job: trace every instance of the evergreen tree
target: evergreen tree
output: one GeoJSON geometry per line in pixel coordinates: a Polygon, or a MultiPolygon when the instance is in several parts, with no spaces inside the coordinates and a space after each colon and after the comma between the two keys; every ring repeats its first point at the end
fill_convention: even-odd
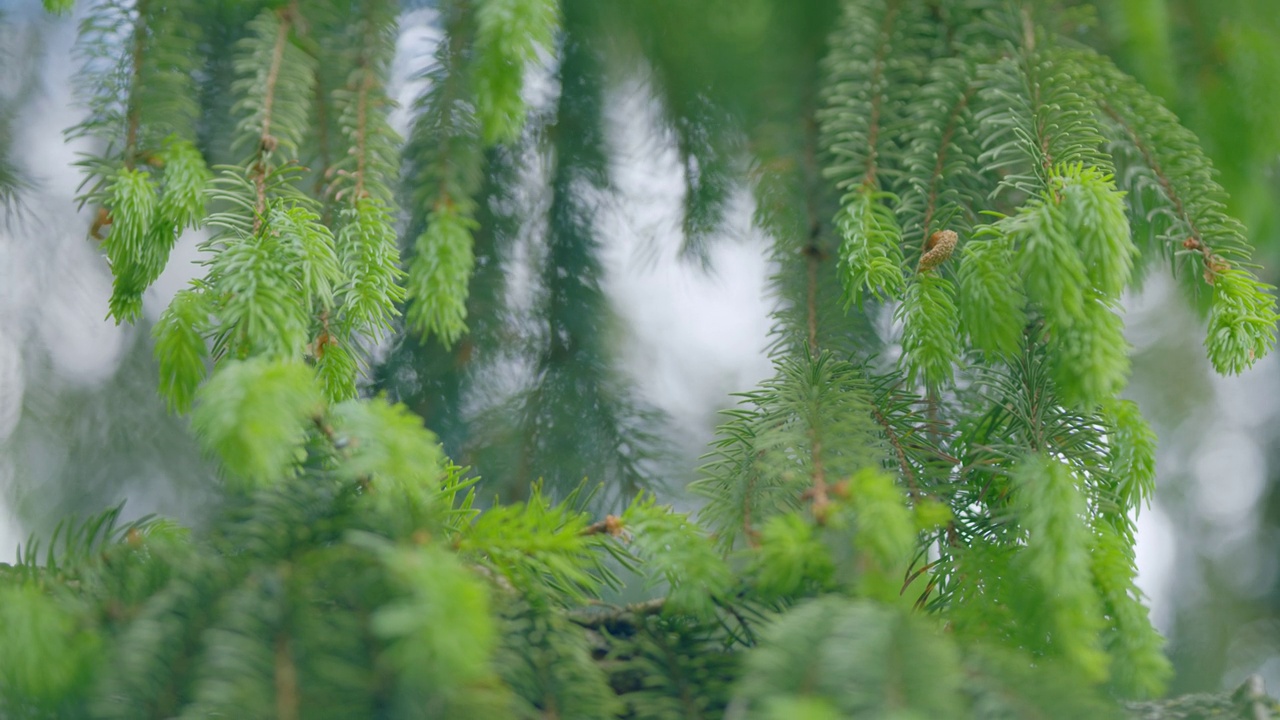
{"type": "MultiPolygon", "coordinates": [[[[90,233],[99,240],[116,279],[108,311],[117,322],[140,322],[143,297],[186,227],[209,228],[204,273],[178,294],[152,329],[160,392],[220,466],[219,499],[206,527],[194,531],[151,517],[123,523],[120,508],[69,521],[0,568],[0,717],[1112,718],[1126,701],[1161,697],[1172,670],[1135,585],[1133,514],[1151,497],[1156,439],[1133,403],[1119,398],[1130,373],[1119,300],[1138,270],[1162,260],[1204,301],[1207,355],[1220,373],[1241,373],[1275,346],[1273,288],[1259,281],[1240,225],[1193,135],[1148,91],[1088,44],[1090,14],[1075,3],[1012,0],[446,0],[430,5],[440,35],[405,141],[392,128],[387,87],[402,7],[390,0],[103,0],[80,8],[84,121],[70,133],[95,139],[97,152],[83,161],[90,233]],[[661,442],[662,418],[640,400],[610,355],[613,320],[602,286],[599,207],[610,198],[610,148],[603,127],[608,92],[628,68],[647,67],[687,170],[684,252],[701,262],[735,185],[755,192],[758,221],[773,237],[774,373],[728,412],[691,490],[704,503],[695,515],[664,505],[678,473],[661,442]],[[531,73],[547,73],[555,99],[531,104],[531,73]],[[529,271],[532,301],[514,301],[510,277],[529,271]],[[535,166],[543,200],[514,199],[535,166]]],[[[1220,701],[1227,711],[1268,712],[1253,686],[1234,698],[1128,708],[1174,718],[1220,701]]],[[[22,191],[0,153],[0,200],[22,191]]]]}

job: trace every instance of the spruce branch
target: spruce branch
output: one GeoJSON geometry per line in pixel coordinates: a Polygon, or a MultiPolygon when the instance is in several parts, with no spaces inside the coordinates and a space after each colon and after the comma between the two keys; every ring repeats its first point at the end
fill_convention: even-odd
{"type": "Polygon", "coordinates": [[[418,335],[434,335],[446,347],[452,346],[467,331],[466,318],[469,279],[475,264],[472,232],[476,229],[474,196],[480,184],[483,162],[480,125],[467,95],[469,67],[465,61],[474,41],[474,18],[469,4],[450,6],[445,23],[445,37],[437,48],[433,63],[422,73],[431,81],[427,91],[415,101],[416,117],[405,153],[407,166],[404,175],[419,214],[414,224],[416,232],[406,278],[407,322],[418,335]]]}
{"type": "Polygon", "coordinates": [[[1251,251],[1240,222],[1226,213],[1223,190],[1214,177],[1215,171],[1193,136],[1160,101],[1105,59],[1082,51],[1082,61],[1095,71],[1090,79],[1098,89],[1100,113],[1111,122],[1117,144],[1134,151],[1139,172],[1126,173],[1136,208],[1152,202],[1147,223],[1162,241],[1159,250],[1173,257],[1187,253],[1199,258],[1204,282],[1212,288],[1209,324],[1205,345],[1216,371],[1233,375],[1250,367],[1275,347],[1277,315],[1274,288],[1258,280],[1251,271],[1251,251]],[[1166,213],[1157,212],[1160,205],[1167,209],[1166,213]]]}
{"type": "MultiPolygon", "coordinates": [[[[1238,372],[1273,346],[1275,303],[1250,268],[1243,231],[1226,216],[1202,153],[1127,80],[1053,32],[1057,10],[1001,0],[843,0],[814,4],[744,0],[729,23],[681,0],[604,4],[587,0],[454,0],[436,5],[445,27],[402,154],[388,123],[388,78],[400,5],[393,0],[200,6],[189,0],[104,0],[90,8],[97,88],[88,125],[109,148],[85,165],[117,286],[111,313],[136,314],[177,233],[213,207],[206,274],[177,295],[153,330],[167,402],[189,408],[202,447],[221,458],[226,493],[202,529],[167,546],[160,525],[120,532],[110,517],[59,530],[48,549],[29,542],[18,566],[0,566],[0,714],[47,717],[380,716],[624,718],[920,716],[1115,717],[1113,697],[1158,696],[1170,670],[1135,583],[1132,513],[1152,492],[1155,438],[1133,405],[1115,399],[1129,367],[1118,306],[1138,262],[1130,226],[1151,227],[1167,250],[1209,272],[1209,353],[1216,367],[1238,372]],[[734,128],[748,128],[760,217],[776,240],[774,373],[727,413],[692,493],[706,500],[698,523],[647,494],[619,506],[632,489],[667,476],[656,448],[662,422],[615,372],[598,213],[612,195],[604,106],[616,58],[653,67],[690,189],[685,228],[717,201],[698,164],[706,157],[722,181],[734,128]],[[381,372],[427,420],[392,400],[357,401],[365,337],[392,334],[401,293],[396,224],[408,212],[410,328],[440,341],[381,372]],[[558,53],[556,107],[529,128],[522,74],[550,47],[558,53]],[[431,427],[520,503],[479,503],[475,474],[450,464],[431,427]],[[522,163],[549,160],[549,192],[529,200],[522,163]],[[516,362],[528,380],[490,401],[490,375],[516,362]],[[621,608],[599,601],[624,592],[624,578],[664,596],[621,608]],[[197,146],[238,155],[210,187],[197,146]],[[510,306],[503,277],[519,261],[533,284],[510,306]],[[211,34],[179,58],[182,19],[211,34]],[[546,212],[544,243],[521,232],[546,212]],[[239,126],[222,129],[226,97],[239,126]],[[889,315],[903,325],[899,357],[889,315]],[[604,493],[573,486],[585,473],[604,493]]],[[[1191,706],[1260,713],[1259,689],[1191,706]]]]}
{"type": "Polygon", "coordinates": [[[991,171],[1005,172],[996,193],[1013,191],[1036,195],[1050,190],[1058,168],[1077,164],[1108,174],[1112,172],[1112,160],[1103,148],[1104,139],[1096,121],[1088,75],[1073,54],[1050,46],[1037,49],[1025,42],[1015,56],[1007,56],[983,67],[979,73],[984,85],[978,96],[983,107],[973,116],[984,130],[983,151],[976,160],[991,171]]]}
{"type": "Polygon", "coordinates": [[[474,4],[475,38],[472,74],[477,115],[483,139],[488,144],[514,141],[524,125],[526,112],[521,94],[525,66],[536,58],[538,50],[551,47],[560,25],[560,9],[558,0],[471,0],[474,4]]]}
{"type": "Polygon", "coordinates": [[[141,123],[141,107],[136,89],[138,79],[141,74],[147,31],[145,20],[147,13],[148,0],[138,0],[135,8],[138,18],[135,24],[130,55],[131,72],[130,77],[130,93],[126,105],[126,131],[123,152],[124,166],[132,170],[136,157],[139,128],[141,123]]]}
{"type": "Polygon", "coordinates": [[[257,148],[254,159],[250,161],[251,175],[255,190],[254,218],[252,231],[255,235],[260,232],[267,205],[266,180],[268,170],[267,159],[278,145],[278,141],[271,133],[272,111],[275,100],[275,93],[289,33],[293,13],[282,9],[276,12],[275,31],[263,84],[260,109],[258,119],[259,130],[257,148]]]}

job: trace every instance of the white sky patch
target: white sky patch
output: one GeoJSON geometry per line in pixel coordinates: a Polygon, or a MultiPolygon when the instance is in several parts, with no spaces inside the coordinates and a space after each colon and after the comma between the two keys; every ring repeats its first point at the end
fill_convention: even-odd
{"type": "Polygon", "coordinates": [[[1194,465],[1196,484],[1196,504],[1205,519],[1225,529],[1239,525],[1242,517],[1251,517],[1266,488],[1266,459],[1254,438],[1247,434],[1240,431],[1207,437],[1196,455],[1194,465]]]}
{"type": "Polygon", "coordinates": [[[1176,570],[1176,538],[1173,526],[1164,510],[1157,504],[1151,508],[1142,510],[1136,520],[1136,546],[1135,551],[1137,570],[1136,585],[1148,599],[1151,620],[1160,632],[1166,633],[1173,627],[1175,606],[1170,595],[1170,583],[1176,570]]]}
{"type": "Polygon", "coordinates": [[[70,79],[78,67],[71,50],[75,35],[72,23],[62,23],[46,34],[41,66],[41,91],[16,118],[14,149],[22,166],[30,170],[38,184],[28,195],[32,218],[13,224],[7,237],[13,262],[5,311],[17,317],[17,342],[36,342],[43,353],[30,346],[24,348],[28,361],[47,361],[64,381],[83,386],[94,386],[112,377],[123,353],[125,331],[106,318],[107,301],[111,292],[111,276],[104,257],[87,233],[92,208],[77,209],[75,197],[83,175],[73,164],[93,147],[86,139],[67,141],[63,130],[79,122],[84,115],[72,96],[70,79]]]}
{"type": "MultiPolygon", "coordinates": [[[[36,187],[21,196],[25,212],[7,224],[0,223],[0,346],[0,423],[6,430],[0,434],[0,558],[7,558],[26,533],[8,506],[14,482],[12,461],[3,444],[20,420],[23,399],[30,396],[26,378],[52,372],[52,381],[67,387],[94,388],[112,377],[122,359],[128,330],[105,318],[112,280],[105,258],[88,235],[92,208],[77,209],[75,197],[83,175],[74,163],[93,146],[86,138],[68,142],[63,131],[79,122],[84,115],[72,96],[71,79],[80,64],[71,51],[76,35],[76,22],[64,20],[41,27],[42,51],[36,92],[15,119],[13,149],[17,162],[28,172],[36,187]]],[[[26,32],[35,32],[36,24],[48,22],[41,12],[30,15],[26,32]]],[[[58,393],[56,386],[39,388],[41,393],[58,393]]]]}
{"type": "Polygon", "coordinates": [[[201,251],[198,247],[210,237],[208,230],[203,228],[198,230],[188,229],[181,234],[172,250],[166,267],[154,284],[144,293],[144,314],[150,322],[155,323],[179,291],[187,288],[192,280],[202,277],[206,274],[206,268],[198,263],[210,259],[210,254],[201,251]]]}
{"type": "Polygon", "coordinates": [[[1178,285],[1163,269],[1152,269],[1141,292],[1125,294],[1127,336],[1140,358],[1130,391],[1148,413],[1153,405],[1163,411],[1148,416],[1159,436],[1156,504],[1138,516],[1137,549],[1138,585],[1149,598],[1153,621],[1163,633],[1172,630],[1175,606],[1206,601],[1209,593],[1199,563],[1211,565],[1216,579],[1230,584],[1234,591],[1246,596],[1267,587],[1280,569],[1266,542],[1259,538],[1260,506],[1269,474],[1265,447],[1275,442],[1276,397],[1280,396],[1280,375],[1274,354],[1263,359],[1250,371],[1235,377],[1220,377],[1212,371],[1202,349],[1206,323],[1181,301],[1178,285]]]}
{"type": "Polygon", "coordinates": [[[413,103],[430,84],[422,76],[423,71],[433,63],[433,55],[443,35],[437,23],[437,12],[433,9],[423,9],[404,14],[400,20],[400,29],[387,86],[387,95],[398,104],[389,114],[388,123],[402,138],[407,137],[411,123],[413,103]]]}
{"type": "Polygon", "coordinates": [[[603,205],[595,223],[605,237],[602,259],[607,272],[604,289],[629,330],[619,353],[624,370],[637,380],[643,394],[675,422],[672,435],[703,445],[715,424],[715,411],[732,403],[729,393],[752,389],[772,369],[764,353],[773,305],[767,294],[767,237],[751,225],[752,200],[745,188],[738,188],[728,203],[725,225],[711,241],[711,272],[677,256],[683,242],[682,223],[685,188],[683,171],[673,134],[662,126],[656,100],[644,80],[632,79],[609,91],[606,101],[607,127],[613,156],[612,175],[616,200],[603,205]]]}

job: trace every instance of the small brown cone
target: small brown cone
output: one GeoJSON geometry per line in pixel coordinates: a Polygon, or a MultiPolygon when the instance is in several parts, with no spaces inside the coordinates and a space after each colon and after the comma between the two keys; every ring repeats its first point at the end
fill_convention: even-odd
{"type": "Polygon", "coordinates": [[[919,272],[927,272],[939,266],[951,256],[958,242],[958,236],[953,230],[940,230],[931,235],[926,245],[926,251],[921,258],[919,265],[919,272]]]}

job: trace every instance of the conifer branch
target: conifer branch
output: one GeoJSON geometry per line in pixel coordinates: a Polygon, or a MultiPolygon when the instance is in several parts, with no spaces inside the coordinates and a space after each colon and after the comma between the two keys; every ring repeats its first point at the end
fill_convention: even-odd
{"type": "Polygon", "coordinates": [[[825,523],[830,503],[828,492],[825,465],[822,457],[823,449],[821,430],[816,422],[809,427],[810,449],[812,468],[811,472],[812,486],[804,495],[812,501],[812,511],[819,524],[825,523]]]}
{"type": "Polygon", "coordinates": [[[948,155],[960,121],[977,89],[976,85],[971,83],[965,89],[959,100],[949,111],[939,144],[934,165],[927,184],[928,190],[921,231],[922,242],[931,237],[934,218],[939,199],[939,190],[947,165],[948,155]]]}
{"type": "Polygon", "coordinates": [[[361,78],[358,97],[358,113],[356,141],[357,155],[357,166],[355,172],[355,185],[354,198],[359,199],[365,197],[365,180],[367,129],[368,96],[373,84],[373,75],[369,68],[367,59],[361,58],[361,78]]]}
{"type": "Polygon", "coordinates": [[[414,105],[418,111],[405,154],[409,167],[404,177],[410,182],[418,212],[412,257],[408,268],[406,295],[410,305],[405,315],[410,327],[420,335],[434,334],[445,347],[451,347],[468,329],[466,321],[470,277],[474,270],[475,193],[480,184],[484,161],[481,151],[481,127],[466,92],[469,87],[467,54],[472,48],[472,10],[466,2],[453,5],[445,22],[445,35],[426,74],[432,84],[414,105]]]}
{"type": "Polygon", "coordinates": [[[872,90],[867,133],[867,166],[863,179],[864,186],[871,188],[877,187],[877,177],[879,154],[878,146],[881,129],[883,107],[885,100],[885,80],[886,62],[889,51],[889,40],[894,22],[898,13],[900,0],[888,0],[879,31],[879,43],[875,51],[870,77],[867,81],[872,90]]]}
{"type": "Polygon", "coordinates": [[[1166,246],[1211,271],[1210,359],[1224,371],[1239,371],[1274,345],[1275,303],[1249,268],[1249,249],[1196,142],[1148,93],[1042,23],[1029,2],[865,0],[748,4],[775,25],[700,17],[702,3],[565,2],[564,33],[554,0],[446,0],[435,4],[445,27],[402,154],[385,110],[400,2],[381,0],[273,4],[185,13],[197,0],[102,0],[87,24],[98,92],[81,132],[102,136],[110,156],[89,162],[92,201],[110,210],[104,247],[116,278],[112,315],[134,313],[179,230],[202,216],[206,172],[192,139],[236,157],[212,188],[207,274],[179,293],[154,327],[164,395],[190,419],[201,448],[220,462],[221,505],[198,531],[166,547],[139,528],[72,530],[41,565],[29,543],[17,567],[0,565],[0,715],[125,718],[242,714],[291,720],[426,713],[443,717],[932,717],[1109,717],[1112,696],[1160,695],[1170,669],[1134,581],[1132,512],[1155,486],[1155,438],[1133,405],[1114,400],[1129,367],[1117,305],[1137,262],[1129,224],[1146,222],[1166,246]],[[656,429],[664,426],[614,373],[597,212],[614,168],[604,122],[611,51],[631,47],[661,77],[691,193],[715,202],[692,140],[737,125],[750,128],[760,212],[771,224],[778,304],[773,373],[726,413],[692,493],[706,500],[697,523],[645,493],[621,510],[599,507],[667,475],[656,429]],[[361,337],[396,330],[399,205],[409,210],[411,327],[440,341],[383,370],[382,380],[437,415],[426,422],[396,402],[356,399],[361,337]],[[509,241],[535,212],[551,227],[531,257],[533,291],[513,320],[502,286],[514,258],[509,241]],[[558,39],[555,120],[526,132],[523,70],[558,39]],[[485,360],[524,363],[526,383],[488,395],[470,360],[469,313],[485,360]],[[433,426],[457,428],[444,440],[521,502],[478,505],[492,490],[447,461],[433,426]],[[598,603],[634,577],[667,596],[621,608],[598,603]],[[530,203],[519,165],[531,155],[550,161],[549,189],[530,203]],[[874,373],[885,361],[884,310],[895,306],[902,327],[898,368],[874,373]],[[314,200],[301,192],[298,159],[320,165],[314,200]],[[185,21],[221,23],[194,51],[185,21]],[[608,489],[603,501],[577,484],[584,474],[608,489]],[[990,203],[1008,214],[973,228],[990,203]],[[1128,164],[1116,189],[1110,152],[1128,164]],[[240,122],[224,130],[221,98],[240,122]]]}
{"type": "Polygon", "coordinates": [[[806,280],[805,309],[805,323],[809,352],[814,355],[820,351],[818,335],[818,274],[823,254],[818,243],[822,229],[822,222],[817,208],[820,173],[818,164],[819,128],[815,113],[816,92],[807,94],[810,104],[806,111],[804,139],[804,176],[808,190],[805,194],[808,238],[804,248],[806,280]]]}
{"type": "MultiPolygon", "coordinates": [[[[330,134],[329,103],[318,82],[314,96],[314,110],[318,166],[312,191],[313,195],[318,198],[327,196],[327,182],[333,171],[333,164],[330,134]]],[[[323,223],[329,226],[332,222],[331,211],[327,204],[323,210],[323,223]]]]}
{"type": "Polygon", "coordinates": [[[920,490],[915,478],[915,473],[907,457],[902,443],[895,429],[878,406],[872,403],[870,407],[871,414],[884,433],[894,451],[903,479],[907,483],[909,491],[913,496],[920,495],[920,490]]]}
{"type": "Polygon", "coordinates": [[[1182,244],[1182,248],[1199,254],[1205,267],[1204,276],[1206,283],[1212,285],[1214,276],[1230,267],[1215,254],[1198,227],[1196,219],[1188,211],[1171,177],[1166,173],[1152,148],[1139,132],[1125,118],[1115,107],[1104,98],[1099,98],[1099,105],[1105,114],[1121,128],[1135,148],[1140,152],[1144,162],[1153,174],[1164,194],[1171,204],[1179,220],[1184,223],[1191,233],[1182,244]]]}
{"type": "Polygon", "coordinates": [[[260,128],[257,151],[251,166],[251,176],[255,191],[254,218],[252,228],[255,235],[260,231],[265,218],[267,205],[267,182],[268,168],[266,159],[277,146],[278,142],[271,133],[272,113],[275,97],[276,85],[278,80],[291,25],[297,4],[276,11],[277,20],[276,31],[262,93],[262,103],[259,116],[260,128]]]}
{"type": "Polygon", "coordinates": [[[132,169],[136,160],[138,136],[141,120],[141,104],[138,97],[137,87],[142,70],[143,59],[146,41],[147,28],[146,24],[148,0],[138,0],[135,9],[137,16],[130,55],[131,70],[130,79],[130,91],[126,111],[126,133],[123,151],[124,166],[128,169],[132,169]]]}

